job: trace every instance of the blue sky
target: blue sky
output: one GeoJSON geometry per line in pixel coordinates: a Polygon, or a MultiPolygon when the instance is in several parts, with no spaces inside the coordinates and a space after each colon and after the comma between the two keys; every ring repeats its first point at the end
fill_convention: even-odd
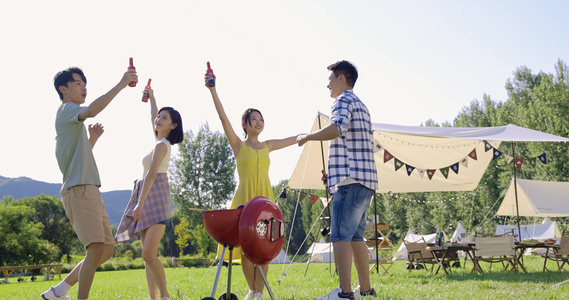
{"type": "MultiPolygon", "coordinates": [[[[101,122],[106,130],[94,150],[103,182],[103,191],[131,188],[133,180],[142,176],[142,157],[152,149],[153,141],[148,106],[140,101],[143,85],[151,77],[159,106],[173,106],[181,112],[185,129],[197,132],[200,125],[208,122],[212,130],[222,130],[209,94],[203,83],[206,61],[210,61],[218,79],[218,92],[235,129],[239,130],[241,113],[250,106],[263,111],[266,123],[261,139],[284,137],[308,131],[318,110],[328,114],[332,101],[326,88],[328,74],[326,66],[338,60],[350,60],[358,67],[360,76],[354,91],[369,106],[374,122],[408,125],[419,125],[430,118],[437,122],[452,121],[462,108],[486,94],[496,101],[506,101],[505,83],[517,67],[526,66],[534,72],[553,73],[558,58],[566,61],[569,47],[567,10],[569,5],[566,1],[344,1],[329,0],[246,1],[47,1],[31,0],[0,3],[0,25],[3,29],[0,81],[4,95],[3,114],[7,119],[0,149],[0,175],[10,177],[26,176],[38,180],[57,183],[62,180],[54,155],[55,141],[54,117],[60,101],[51,81],[55,73],[70,66],[79,66],[85,71],[88,81],[87,104],[117,84],[128,64],[128,58],[133,57],[141,82],[138,87],[124,89],[106,110],[85,124],[101,122]]],[[[273,185],[291,176],[302,148],[293,146],[273,153],[270,174],[273,185]]]]}

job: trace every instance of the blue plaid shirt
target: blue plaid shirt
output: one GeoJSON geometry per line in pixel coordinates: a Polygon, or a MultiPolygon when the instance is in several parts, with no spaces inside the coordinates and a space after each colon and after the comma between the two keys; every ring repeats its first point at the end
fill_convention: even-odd
{"type": "Polygon", "coordinates": [[[328,166],[329,170],[329,186],[331,191],[335,193],[335,186],[348,178],[352,179],[372,190],[376,190],[378,185],[377,172],[374,157],[374,150],[373,133],[370,114],[367,108],[353,92],[352,90],[346,90],[339,96],[335,100],[332,106],[332,111],[330,120],[330,124],[337,125],[341,135],[330,142],[328,166]]]}

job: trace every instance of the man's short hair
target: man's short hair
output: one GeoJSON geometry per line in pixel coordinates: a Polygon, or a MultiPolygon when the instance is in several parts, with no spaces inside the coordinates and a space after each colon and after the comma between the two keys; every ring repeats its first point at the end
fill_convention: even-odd
{"type": "Polygon", "coordinates": [[[84,83],[86,84],[87,82],[86,78],[82,70],[76,67],[71,67],[67,69],[59,72],[54,76],[54,85],[56,90],[59,95],[60,99],[63,100],[63,95],[59,89],[60,86],[64,86],[68,87],[68,82],[70,82],[74,81],[73,74],[79,74],[81,77],[84,83]]]}
{"type": "Polygon", "coordinates": [[[358,72],[355,66],[351,63],[345,60],[343,60],[335,63],[327,67],[328,70],[333,72],[336,77],[337,77],[342,74],[344,75],[346,79],[346,83],[353,88],[357,80],[358,76],[358,72]]]}

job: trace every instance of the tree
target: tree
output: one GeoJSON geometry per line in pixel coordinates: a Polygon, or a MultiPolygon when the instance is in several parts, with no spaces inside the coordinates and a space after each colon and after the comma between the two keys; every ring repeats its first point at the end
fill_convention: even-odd
{"type": "Polygon", "coordinates": [[[59,254],[59,250],[46,240],[41,239],[41,232],[43,225],[40,223],[31,222],[30,220],[34,213],[34,209],[30,207],[22,205],[15,206],[13,205],[0,205],[0,245],[0,266],[13,265],[21,265],[49,263],[53,262],[59,254]]]}
{"type": "Polygon", "coordinates": [[[175,235],[177,236],[176,243],[180,249],[179,256],[183,256],[184,249],[189,245],[189,241],[191,237],[191,233],[186,217],[182,218],[179,224],[175,226],[174,231],[175,235]]]}
{"type": "Polygon", "coordinates": [[[56,261],[59,261],[65,255],[71,254],[72,249],[80,243],[67,217],[61,201],[58,197],[53,197],[42,194],[38,196],[30,198],[26,197],[18,201],[13,202],[13,205],[23,205],[28,206],[34,209],[34,214],[30,216],[30,221],[43,224],[43,228],[41,232],[41,238],[48,241],[58,247],[60,251],[56,261]]]}
{"type": "Polygon", "coordinates": [[[218,132],[211,132],[207,123],[202,125],[196,135],[191,131],[186,133],[184,141],[179,146],[179,156],[172,161],[171,184],[174,201],[180,208],[182,215],[186,216],[190,226],[194,227],[201,222],[201,215],[190,210],[191,208],[212,209],[218,209],[231,200],[236,186],[235,175],[235,162],[232,151],[225,136],[218,132]]]}
{"type": "Polygon", "coordinates": [[[216,251],[218,243],[211,238],[207,232],[203,224],[199,224],[191,233],[191,236],[195,239],[199,254],[203,257],[206,257],[208,253],[216,251]]]}

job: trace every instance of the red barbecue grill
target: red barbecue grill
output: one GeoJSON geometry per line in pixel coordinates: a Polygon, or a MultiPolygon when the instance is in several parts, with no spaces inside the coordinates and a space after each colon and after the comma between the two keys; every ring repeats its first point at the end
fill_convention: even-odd
{"type": "Polygon", "coordinates": [[[214,296],[222,265],[226,248],[229,248],[228,280],[226,293],[218,299],[237,300],[237,296],[231,293],[231,272],[233,248],[241,245],[242,250],[248,259],[256,264],[271,298],[275,299],[264,274],[260,266],[268,263],[276,257],[282,248],[284,241],[285,226],[281,212],[275,203],[263,197],[259,196],[249,200],[244,207],[239,207],[235,209],[202,211],[202,217],[205,228],[209,235],[223,246],[218,268],[210,297],[203,298],[202,300],[211,299],[215,300],[214,296]]]}

